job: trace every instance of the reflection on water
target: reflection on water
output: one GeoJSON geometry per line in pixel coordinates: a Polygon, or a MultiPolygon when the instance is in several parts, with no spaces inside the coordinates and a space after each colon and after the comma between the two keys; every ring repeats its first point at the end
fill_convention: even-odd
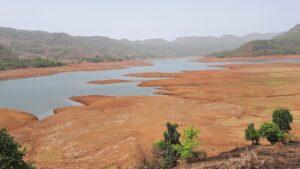
{"type": "Polygon", "coordinates": [[[69,106],[79,104],[69,100],[69,97],[83,95],[105,95],[120,96],[143,95],[152,95],[155,88],[147,87],[136,87],[140,82],[144,80],[154,79],[152,78],[143,78],[124,76],[127,74],[141,72],[176,72],[198,70],[206,70],[219,69],[216,65],[221,65],[226,63],[208,63],[192,62],[188,59],[159,60],[153,61],[153,65],[151,66],[129,67],[128,69],[114,70],[77,72],[63,73],[47,76],[12,80],[0,81],[0,107],[10,108],[29,112],[40,118],[50,115],[55,108],[69,106]],[[133,80],[133,82],[100,85],[86,84],[86,83],[93,80],[106,80],[109,79],[118,79],[133,80]]]}

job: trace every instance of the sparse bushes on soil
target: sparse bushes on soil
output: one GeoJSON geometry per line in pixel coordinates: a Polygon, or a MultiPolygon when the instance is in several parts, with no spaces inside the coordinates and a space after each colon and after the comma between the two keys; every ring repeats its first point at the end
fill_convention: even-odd
{"type": "Polygon", "coordinates": [[[246,140],[250,140],[252,141],[252,145],[258,143],[260,137],[266,138],[271,144],[273,144],[279,141],[286,142],[290,141],[292,137],[292,135],[288,133],[290,129],[291,131],[290,123],[292,123],[293,119],[292,115],[288,109],[287,109],[279,108],[281,109],[277,109],[273,112],[272,119],[273,122],[266,122],[262,124],[259,130],[254,129],[254,123],[249,124],[246,130],[245,131],[245,138],[246,140]]]}

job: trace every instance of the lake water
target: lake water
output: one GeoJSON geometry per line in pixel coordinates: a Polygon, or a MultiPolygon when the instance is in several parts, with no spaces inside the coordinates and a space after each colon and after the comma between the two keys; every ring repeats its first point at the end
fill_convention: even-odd
{"type": "MultiPolygon", "coordinates": [[[[144,96],[153,95],[155,88],[147,87],[139,87],[137,86],[141,81],[153,79],[154,78],[142,78],[125,76],[126,74],[142,72],[175,72],[199,70],[205,70],[220,69],[217,65],[229,64],[227,63],[209,63],[193,62],[189,59],[185,58],[183,59],[161,60],[152,61],[153,65],[151,66],[145,66],[129,67],[126,69],[113,70],[97,71],[81,71],[77,72],[61,73],[53,75],[38,77],[10,80],[0,81],[0,108],[9,108],[28,112],[33,114],[39,118],[43,118],[52,114],[54,109],[67,106],[78,105],[78,103],[69,100],[70,97],[84,95],[100,95],[123,96],[142,95],[144,96]],[[106,80],[108,79],[116,79],[133,80],[133,82],[100,85],[90,84],[86,83],[93,80],[106,80]]],[[[300,60],[296,59],[297,60],[286,60],[284,61],[299,62],[300,60]]],[[[241,63],[253,63],[251,62],[238,62],[241,63]]],[[[263,63],[267,61],[259,62],[254,63],[263,63]]]]}

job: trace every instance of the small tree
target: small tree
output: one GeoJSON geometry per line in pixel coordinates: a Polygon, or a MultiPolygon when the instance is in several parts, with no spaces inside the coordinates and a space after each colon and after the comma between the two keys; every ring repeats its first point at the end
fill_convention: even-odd
{"type": "Polygon", "coordinates": [[[180,134],[177,130],[178,126],[179,125],[175,123],[173,124],[169,122],[166,124],[167,130],[164,132],[163,137],[164,135],[164,140],[162,140],[154,144],[154,148],[157,152],[158,150],[158,155],[163,158],[163,168],[170,168],[177,165],[177,160],[179,159],[180,155],[177,148],[176,147],[181,144],[179,140],[180,136],[180,134]]]}
{"type": "Polygon", "coordinates": [[[273,123],[277,124],[280,129],[281,130],[288,133],[289,130],[291,130],[290,123],[294,122],[293,121],[293,118],[289,110],[287,109],[280,108],[282,109],[278,109],[273,112],[273,117],[272,119],[273,123]]]}
{"type": "Polygon", "coordinates": [[[0,168],[3,169],[34,169],[34,167],[30,164],[29,164],[22,160],[25,155],[25,149],[21,149],[21,146],[17,143],[14,141],[13,137],[12,137],[8,134],[7,130],[3,128],[3,129],[0,130],[0,168]]]}
{"type": "Polygon", "coordinates": [[[262,124],[259,131],[260,135],[265,138],[272,144],[273,144],[279,141],[280,140],[282,140],[284,135],[284,132],[281,131],[277,124],[270,122],[266,122],[262,124]]]}
{"type": "Polygon", "coordinates": [[[180,144],[180,143],[179,139],[181,135],[180,134],[177,130],[178,126],[179,128],[178,124],[175,123],[173,124],[169,122],[167,122],[166,127],[167,127],[167,131],[165,131],[163,135],[164,137],[164,142],[172,144],[180,144]]]}
{"type": "Polygon", "coordinates": [[[191,161],[191,158],[196,156],[196,154],[194,151],[195,148],[200,144],[198,138],[198,136],[200,132],[198,129],[192,126],[193,127],[191,127],[184,129],[183,134],[183,138],[181,143],[183,143],[179,146],[179,150],[181,157],[189,162],[191,161]]]}
{"type": "Polygon", "coordinates": [[[260,138],[260,134],[259,134],[258,130],[255,129],[254,124],[255,123],[250,123],[245,131],[245,138],[246,140],[250,140],[252,141],[252,145],[258,145],[259,143],[260,138]]]}

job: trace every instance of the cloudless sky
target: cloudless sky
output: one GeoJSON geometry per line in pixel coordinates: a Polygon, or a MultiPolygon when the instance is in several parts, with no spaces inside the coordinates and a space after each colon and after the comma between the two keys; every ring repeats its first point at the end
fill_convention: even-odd
{"type": "Polygon", "coordinates": [[[0,26],[34,30],[43,30],[51,32],[65,32],[74,35],[92,36],[97,35],[120,39],[125,38],[133,40],[139,39],[140,40],[150,38],[164,38],[170,40],[180,36],[207,36],[205,35],[220,36],[226,34],[244,35],[248,33],[257,32],[263,33],[270,32],[280,32],[288,30],[296,24],[300,22],[300,0],[0,0],[0,26]]]}

